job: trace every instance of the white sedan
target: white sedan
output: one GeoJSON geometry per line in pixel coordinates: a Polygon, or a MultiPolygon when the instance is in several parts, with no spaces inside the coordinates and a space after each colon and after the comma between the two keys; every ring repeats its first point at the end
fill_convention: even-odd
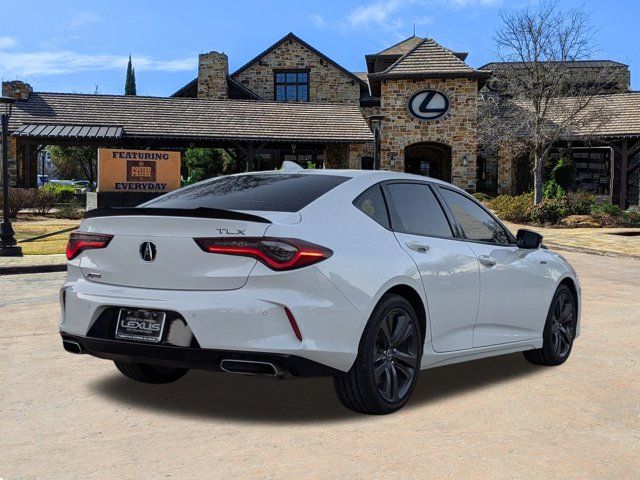
{"type": "Polygon", "coordinates": [[[78,230],[71,235],[67,249],[68,278],[61,290],[62,320],[60,329],[65,350],[112,360],[128,378],[149,383],[164,383],[177,380],[191,368],[246,374],[281,376],[333,376],[338,397],[346,407],[362,413],[379,414],[394,412],[408,401],[421,369],[519,351],[531,362],[542,365],[559,365],[567,359],[579,330],[580,287],[575,272],[565,259],[541,245],[542,236],[520,229],[516,239],[485,207],[465,192],[449,184],[429,178],[393,172],[345,170],[304,170],[287,167],[283,171],[242,174],[212,179],[166,194],[135,208],[90,211],[78,230]]]}

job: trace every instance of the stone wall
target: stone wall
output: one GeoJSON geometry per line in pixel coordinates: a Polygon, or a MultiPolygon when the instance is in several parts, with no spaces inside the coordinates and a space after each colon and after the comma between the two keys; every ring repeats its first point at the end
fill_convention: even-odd
{"type": "Polygon", "coordinates": [[[274,100],[274,70],[285,69],[309,69],[309,102],[328,102],[354,104],[358,104],[360,95],[360,84],[347,74],[302,45],[294,40],[288,40],[255,62],[233,78],[266,100],[274,100]]]}
{"type": "Polygon", "coordinates": [[[404,171],[404,157],[405,147],[418,142],[437,142],[451,147],[452,153],[451,179],[454,184],[469,191],[475,191],[476,185],[477,121],[477,81],[473,79],[461,78],[457,79],[389,80],[383,81],[380,113],[386,117],[381,130],[381,169],[404,171]],[[450,101],[450,110],[444,117],[433,121],[425,121],[416,119],[408,112],[407,103],[412,94],[422,89],[435,89],[446,94],[450,101]]]}
{"type": "Polygon", "coordinates": [[[228,59],[226,54],[213,51],[206,54],[199,54],[197,92],[198,98],[223,99],[228,99],[228,85],[227,81],[228,69],[228,59]]]}

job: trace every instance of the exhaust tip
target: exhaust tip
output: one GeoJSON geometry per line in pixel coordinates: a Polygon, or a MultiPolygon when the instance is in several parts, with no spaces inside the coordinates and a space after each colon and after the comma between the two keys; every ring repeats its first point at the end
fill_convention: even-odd
{"type": "Polygon", "coordinates": [[[80,354],[84,352],[81,345],[77,342],[65,339],[63,339],[63,346],[66,351],[72,353],[76,354],[80,354]]]}
{"type": "Polygon", "coordinates": [[[248,375],[255,375],[278,376],[283,375],[283,372],[272,363],[268,362],[231,359],[223,359],[220,363],[221,370],[228,373],[232,373],[248,375]]]}

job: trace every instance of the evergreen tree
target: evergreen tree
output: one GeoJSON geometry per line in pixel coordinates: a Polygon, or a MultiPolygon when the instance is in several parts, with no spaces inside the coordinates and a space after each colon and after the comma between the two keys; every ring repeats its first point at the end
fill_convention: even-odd
{"type": "Polygon", "coordinates": [[[135,71],[132,66],[131,54],[129,58],[126,76],[125,87],[125,95],[131,95],[135,96],[137,94],[136,89],[135,71]]]}

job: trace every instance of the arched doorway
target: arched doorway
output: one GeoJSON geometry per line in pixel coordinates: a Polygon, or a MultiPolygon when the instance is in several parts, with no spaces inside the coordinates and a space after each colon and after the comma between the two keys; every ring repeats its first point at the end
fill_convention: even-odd
{"type": "Polygon", "coordinates": [[[420,175],[427,176],[449,182],[451,182],[451,161],[452,157],[451,148],[447,145],[435,142],[423,142],[410,145],[405,148],[404,158],[405,172],[420,175]]]}

